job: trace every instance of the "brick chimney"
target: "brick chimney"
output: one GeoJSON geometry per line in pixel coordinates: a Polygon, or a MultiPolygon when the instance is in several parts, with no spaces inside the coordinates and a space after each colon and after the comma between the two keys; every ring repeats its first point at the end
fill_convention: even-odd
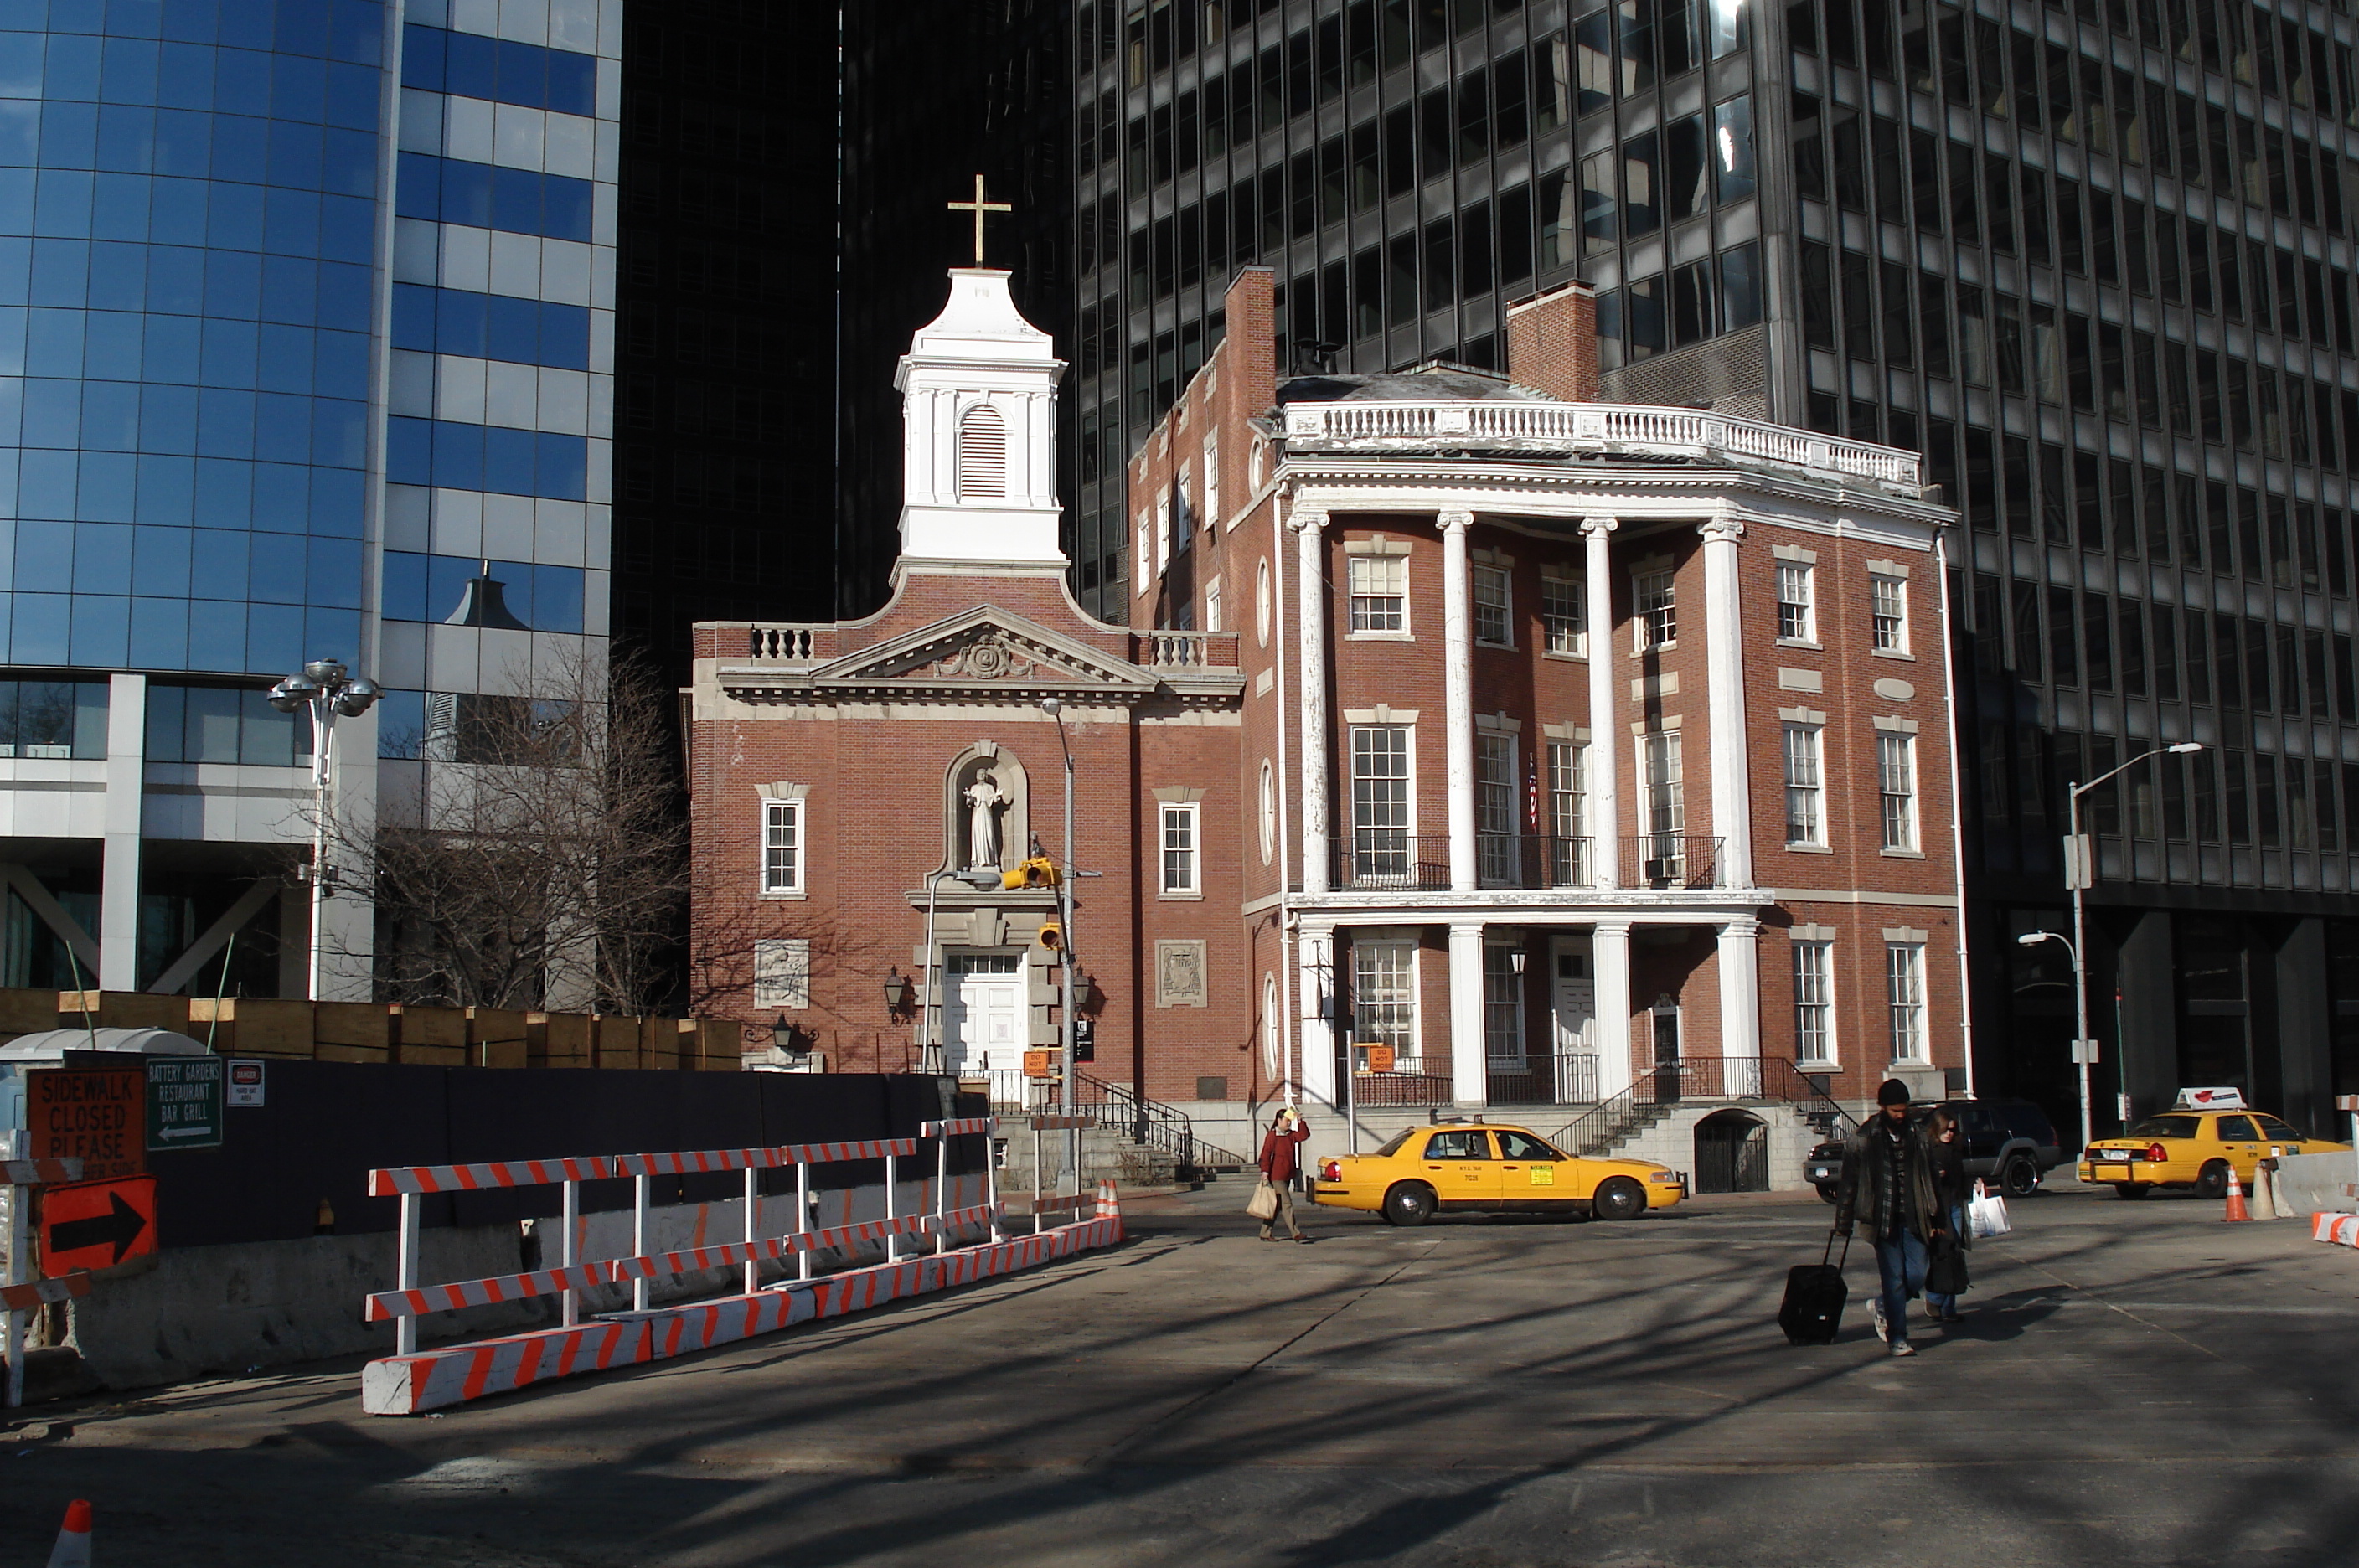
{"type": "Polygon", "coordinates": [[[1507,374],[1517,383],[1565,401],[1582,402],[1598,400],[1599,358],[1596,338],[1593,289],[1576,280],[1509,306],[1506,323],[1507,374]]]}

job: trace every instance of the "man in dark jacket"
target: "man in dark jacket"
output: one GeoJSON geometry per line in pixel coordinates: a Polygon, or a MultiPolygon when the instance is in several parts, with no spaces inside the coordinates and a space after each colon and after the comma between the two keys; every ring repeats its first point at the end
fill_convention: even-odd
{"type": "Polygon", "coordinates": [[[1299,1167],[1298,1149],[1309,1136],[1308,1127],[1298,1112],[1289,1107],[1281,1110],[1265,1137],[1257,1162],[1263,1177],[1270,1182],[1277,1194],[1277,1208],[1261,1223],[1260,1240],[1274,1241],[1274,1225],[1281,1214],[1295,1242],[1307,1243],[1296,1219],[1292,1188],[1299,1167]]]}
{"type": "Polygon", "coordinates": [[[1921,1291],[1929,1260],[1929,1244],[1935,1231],[1942,1227],[1930,1154],[1920,1127],[1909,1119],[1909,1092],[1902,1081],[1888,1078],[1877,1092],[1878,1114],[1848,1140],[1834,1225],[1841,1235],[1851,1236],[1855,1221],[1864,1223],[1876,1257],[1881,1290],[1872,1307],[1880,1336],[1886,1340],[1895,1357],[1915,1355],[1908,1337],[1907,1302],[1921,1291]]]}

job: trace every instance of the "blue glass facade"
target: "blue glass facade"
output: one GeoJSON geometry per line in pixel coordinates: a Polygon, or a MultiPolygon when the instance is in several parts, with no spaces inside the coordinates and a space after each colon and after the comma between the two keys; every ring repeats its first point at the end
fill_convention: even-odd
{"type": "Polygon", "coordinates": [[[10,664],[280,672],[313,657],[360,657],[372,367],[389,16],[373,0],[0,0],[0,659],[10,664]]]}

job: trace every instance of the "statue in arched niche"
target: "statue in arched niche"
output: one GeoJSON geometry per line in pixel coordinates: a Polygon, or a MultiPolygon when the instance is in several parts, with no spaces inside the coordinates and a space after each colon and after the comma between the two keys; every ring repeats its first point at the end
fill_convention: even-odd
{"type": "Polygon", "coordinates": [[[1011,803],[1011,798],[999,789],[995,776],[988,770],[978,773],[962,793],[968,806],[967,856],[969,870],[997,870],[1002,863],[999,816],[1011,803]]]}

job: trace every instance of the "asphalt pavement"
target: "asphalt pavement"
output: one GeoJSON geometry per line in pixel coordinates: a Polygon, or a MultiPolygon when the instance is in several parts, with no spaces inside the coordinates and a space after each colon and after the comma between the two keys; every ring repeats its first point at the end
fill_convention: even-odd
{"type": "Polygon", "coordinates": [[[68,1498],[94,1500],[97,1559],[107,1565],[335,1564],[349,1568],[1005,1564],[1738,1565],[2347,1564],[2359,1551],[2359,1252],[2310,1243],[2304,1224],[2223,1225],[2216,1204],[2165,1193],[2132,1205],[2069,1184],[2016,1205],[2017,1234],[1977,1247],[1964,1324],[1912,1330],[1922,1354],[1893,1361],[1868,1326],[1873,1259],[1854,1249],[1846,1330],[1832,1346],[1789,1347],[1773,1323],[1787,1267],[1818,1258],[1831,1212],[1811,1193],[1707,1199],[1628,1225],[1451,1217],[1408,1231],[1361,1215],[1312,1212],[1312,1247],[1258,1244],[1236,1182],[1128,1204],[1132,1241],[1026,1275],[650,1367],[561,1383],[422,1420],[363,1416],[351,1365],[37,1409],[0,1429],[0,1568],[40,1564],[68,1498]]]}

